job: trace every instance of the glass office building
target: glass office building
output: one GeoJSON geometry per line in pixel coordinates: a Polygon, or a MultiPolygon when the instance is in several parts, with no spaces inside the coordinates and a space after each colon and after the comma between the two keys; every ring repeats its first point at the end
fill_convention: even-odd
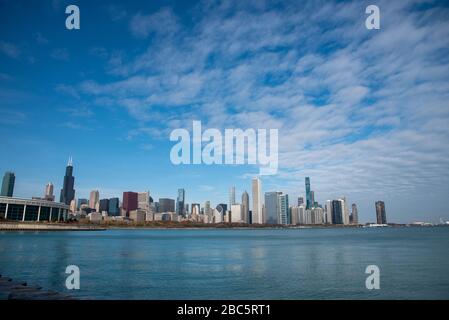
{"type": "Polygon", "coordinates": [[[0,196],[0,217],[7,220],[22,221],[63,221],[67,220],[69,208],[66,204],[57,202],[37,199],[26,199],[0,196]]]}

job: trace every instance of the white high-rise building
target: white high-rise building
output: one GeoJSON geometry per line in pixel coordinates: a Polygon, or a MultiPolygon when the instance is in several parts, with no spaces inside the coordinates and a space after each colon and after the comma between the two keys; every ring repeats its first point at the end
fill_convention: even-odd
{"type": "Polygon", "coordinates": [[[144,192],[138,192],[138,209],[146,210],[149,211],[150,205],[149,198],[150,200],[150,192],[148,191],[144,192]]]}
{"type": "Polygon", "coordinates": [[[326,215],[325,222],[329,224],[333,224],[332,215],[332,202],[331,200],[327,200],[326,203],[326,215]]]}
{"type": "Polygon", "coordinates": [[[236,203],[235,198],[235,186],[232,186],[229,191],[229,208],[230,208],[236,203]]]}
{"type": "Polygon", "coordinates": [[[222,223],[223,221],[223,213],[216,209],[213,209],[213,217],[214,223],[222,223]]]}
{"type": "Polygon", "coordinates": [[[46,185],[44,199],[48,201],[54,201],[55,199],[53,192],[54,192],[54,187],[52,183],[50,182],[46,185]]]}
{"type": "Polygon", "coordinates": [[[312,224],[322,224],[323,222],[323,218],[324,212],[322,208],[320,207],[316,207],[311,209],[312,217],[312,224]]]}
{"type": "Polygon", "coordinates": [[[244,221],[245,223],[249,223],[249,196],[247,192],[245,190],[242,195],[242,201],[243,213],[244,221]]]}
{"type": "Polygon", "coordinates": [[[306,221],[305,212],[306,208],[305,210],[305,205],[303,204],[298,207],[298,223],[301,224],[306,224],[305,221],[306,221]]]}
{"type": "Polygon", "coordinates": [[[97,209],[97,203],[99,206],[99,191],[97,190],[92,190],[90,193],[89,207],[93,209],[97,209]]]}
{"type": "Polygon", "coordinates": [[[207,215],[212,215],[212,211],[210,203],[210,201],[205,201],[204,208],[204,214],[207,215]]]}
{"type": "Polygon", "coordinates": [[[288,217],[289,204],[288,199],[288,195],[286,194],[280,194],[278,197],[278,223],[281,224],[286,225],[290,223],[288,217]]]}
{"type": "Polygon", "coordinates": [[[340,198],[342,199],[338,199],[341,201],[342,205],[342,206],[343,224],[346,225],[350,224],[349,214],[349,210],[347,202],[345,197],[340,198]]]}
{"type": "Polygon", "coordinates": [[[76,201],[74,198],[70,203],[70,212],[72,212],[72,213],[76,212],[76,201]]]}
{"type": "Polygon", "coordinates": [[[299,206],[294,206],[290,208],[291,216],[291,224],[293,225],[295,225],[299,224],[299,206]]]}
{"type": "Polygon", "coordinates": [[[240,204],[235,204],[231,206],[231,222],[234,223],[240,223],[244,222],[243,215],[243,206],[240,204]]]}
{"type": "Polygon", "coordinates": [[[199,215],[200,213],[200,204],[196,203],[192,203],[191,208],[191,214],[194,215],[199,215]]]}
{"type": "Polygon", "coordinates": [[[262,191],[262,185],[261,180],[257,177],[256,177],[252,179],[252,200],[253,204],[252,209],[252,223],[255,224],[261,224],[265,223],[263,215],[262,191]]]}
{"type": "Polygon", "coordinates": [[[312,224],[312,213],[311,209],[306,209],[304,212],[304,224],[308,225],[312,224]]]}

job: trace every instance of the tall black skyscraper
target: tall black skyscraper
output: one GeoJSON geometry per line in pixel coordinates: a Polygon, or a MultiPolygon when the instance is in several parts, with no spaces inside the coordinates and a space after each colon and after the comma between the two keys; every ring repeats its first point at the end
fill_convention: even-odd
{"type": "Polygon", "coordinates": [[[333,200],[332,203],[332,220],[334,224],[342,224],[344,223],[343,218],[343,214],[344,214],[342,206],[342,200],[333,200]]]}
{"type": "Polygon", "coordinates": [[[74,184],[73,167],[72,158],[70,157],[67,165],[63,183],[63,188],[61,189],[60,202],[65,204],[70,205],[70,202],[74,199],[75,195],[74,184]]]}

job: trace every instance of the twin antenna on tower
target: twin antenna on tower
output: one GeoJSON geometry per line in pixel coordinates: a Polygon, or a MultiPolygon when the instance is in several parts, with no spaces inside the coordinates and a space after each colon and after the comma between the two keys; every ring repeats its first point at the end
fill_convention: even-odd
{"type": "Polygon", "coordinates": [[[72,156],[70,156],[68,162],[68,166],[73,166],[73,161],[72,156]]]}

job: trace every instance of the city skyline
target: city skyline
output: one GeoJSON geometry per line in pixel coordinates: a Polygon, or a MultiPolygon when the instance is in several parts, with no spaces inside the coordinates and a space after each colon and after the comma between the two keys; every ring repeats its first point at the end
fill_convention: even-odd
{"type": "MultiPolygon", "coordinates": [[[[242,192],[240,204],[235,201],[235,186],[230,187],[228,196],[230,204],[229,209],[236,212],[232,216],[231,222],[274,224],[302,224],[306,222],[310,224],[359,224],[357,205],[353,202],[350,214],[345,195],[337,200],[327,200],[322,203],[315,201],[309,206],[303,203],[302,197],[298,197],[298,204],[290,203],[288,195],[278,191],[263,191],[261,179],[255,176],[251,180],[252,188],[252,208],[250,204],[250,198],[246,190],[242,192]],[[297,214],[293,219],[292,214],[297,214]]],[[[193,214],[213,215],[215,211],[213,211],[210,200],[205,201],[203,207],[197,203],[191,203],[192,212],[187,209],[188,205],[185,200],[186,190],[179,187],[176,200],[171,198],[159,198],[156,208],[150,209],[150,205],[153,200],[150,191],[141,192],[137,191],[122,191],[122,202],[119,195],[110,198],[101,196],[99,189],[91,190],[89,194],[89,199],[76,197],[74,186],[75,181],[73,160],[70,156],[65,171],[61,193],[60,203],[68,205],[72,213],[79,212],[83,205],[97,213],[107,212],[113,216],[131,217],[131,213],[142,209],[148,212],[168,212],[175,213],[179,216],[185,217],[193,214]],[[67,194],[73,199],[68,201],[67,194]]],[[[8,189],[7,197],[14,198],[15,176],[13,172],[5,172],[2,182],[2,191],[8,189]]],[[[387,224],[385,205],[384,201],[378,200],[375,204],[375,212],[377,224],[387,224]]],[[[33,196],[32,199],[54,201],[53,185],[50,181],[45,187],[43,197],[33,196]]],[[[215,207],[221,215],[220,222],[224,222],[225,205],[219,202],[215,207]]],[[[311,193],[311,177],[305,177],[305,194],[311,193]]]]}
{"type": "Polygon", "coordinates": [[[63,188],[60,169],[71,154],[77,163],[76,198],[89,198],[90,191],[98,189],[104,197],[111,198],[129,190],[151,190],[156,198],[175,198],[178,187],[186,190],[186,203],[228,203],[229,186],[235,186],[237,200],[246,189],[252,205],[252,178],[260,171],[257,165],[172,165],[169,155],[173,144],[168,140],[171,130],[185,127],[197,119],[207,128],[279,128],[279,169],[276,175],[262,177],[264,191],[278,191],[288,195],[292,205],[297,197],[307,198],[304,188],[305,176],[313,179],[311,190],[319,203],[346,196],[349,205],[356,202],[360,221],[373,221],[374,201],[385,200],[389,220],[397,222],[449,219],[445,201],[449,192],[449,139],[447,97],[449,67],[446,62],[448,43],[447,4],[432,0],[423,6],[408,2],[378,1],[382,14],[381,30],[367,30],[364,25],[366,4],[355,1],[322,3],[286,1],[276,5],[265,1],[196,3],[136,2],[120,5],[106,1],[99,7],[85,1],[78,2],[81,12],[81,30],[65,29],[65,2],[7,2],[1,2],[0,19],[0,135],[5,152],[0,159],[0,172],[12,171],[16,174],[15,195],[27,198],[39,195],[47,182],[52,180],[56,199],[63,188]]]}

